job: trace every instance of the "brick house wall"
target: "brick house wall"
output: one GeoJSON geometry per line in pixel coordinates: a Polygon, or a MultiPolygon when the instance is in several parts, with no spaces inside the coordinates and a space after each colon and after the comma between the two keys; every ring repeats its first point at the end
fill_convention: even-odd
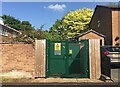
{"type": "Polygon", "coordinates": [[[0,34],[0,42],[12,42],[13,41],[13,37],[14,39],[17,35],[21,34],[21,32],[10,27],[5,25],[0,24],[0,31],[1,29],[0,34]],[[6,30],[7,31],[7,35],[2,35],[3,30],[6,30]]]}
{"type": "Polygon", "coordinates": [[[13,37],[12,33],[8,32],[8,36],[1,36],[3,35],[0,36],[1,40],[1,42],[12,42],[13,41],[13,37]]]}
{"type": "Polygon", "coordinates": [[[35,50],[32,44],[0,44],[1,45],[2,59],[2,65],[1,64],[0,66],[2,66],[2,73],[3,72],[9,72],[15,70],[20,71],[24,71],[29,73],[33,76],[34,76],[35,68],[35,50]]]}

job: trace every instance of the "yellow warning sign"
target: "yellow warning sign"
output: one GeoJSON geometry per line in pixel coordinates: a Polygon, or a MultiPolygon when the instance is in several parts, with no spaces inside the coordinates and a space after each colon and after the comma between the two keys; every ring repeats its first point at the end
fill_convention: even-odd
{"type": "Polygon", "coordinates": [[[55,43],[55,51],[60,51],[61,49],[61,43],[55,43]]]}
{"type": "Polygon", "coordinates": [[[72,50],[69,50],[69,54],[72,54],[72,50]]]}

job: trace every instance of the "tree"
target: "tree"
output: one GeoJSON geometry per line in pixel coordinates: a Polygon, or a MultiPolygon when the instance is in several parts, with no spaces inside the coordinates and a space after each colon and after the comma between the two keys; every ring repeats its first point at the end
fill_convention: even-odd
{"type": "Polygon", "coordinates": [[[54,40],[57,39],[55,40],[61,39],[61,38],[58,28],[61,24],[61,20],[59,20],[57,19],[54,25],[51,27],[50,32],[52,36],[52,39],[54,40]]]}
{"type": "Polygon", "coordinates": [[[91,9],[85,8],[83,8],[75,11],[71,11],[66,15],[64,16],[62,20],[62,24],[67,30],[67,36],[70,37],[75,37],[76,35],[81,33],[87,31],[89,27],[89,23],[91,19],[93,12],[91,9]]]}
{"type": "Polygon", "coordinates": [[[5,24],[17,30],[35,30],[33,26],[32,28],[32,23],[31,25],[29,21],[23,21],[21,22],[20,20],[13,17],[9,15],[4,15],[0,17],[3,19],[4,24],[5,24]]]}
{"type": "Polygon", "coordinates": [[[51,27],[50,32],[52,35],[54,40],[65,40],[67,37],[67,33],[65,28],[62,24],[62,20],[59,20],[57,19],[54,25],[51,27]]]}
{"type": "Polygon", "coordinates": [[[48,39],[52,40],[53,39],[52,34],[48,31],[42,31],[41,35],[42,39],[48,39]]]}
{"type": "Polygon", "coordinates": [[[62,19],[63,20],[59,20],[57,19],[55,23],[50,29],[50,33],[58,34],[57,35],[57,37],[60,37],[58,38],[63,40],[69,38],[73,38],[79,34],[80,34],[88,30],[89,28],[89,23],[91,19],[93,12],[91,9],[85,8],[84,8],[77,10],[68,12],[62,19]]]}
{"type": "Polygon", "coordinates": [[[22,21],[21,26],[22,24],[22,29],[25,30],[34,30],[34,29],[30,23],[28,22],[30,21],[22,21]]]}
{"type": "Polygon", "coordinates": [[[9,15],[4,15],[0,17],[3,19],[4,24],[5,24],[15,29],[20,30],[21,30],[21,21],[9,15]]]}
{"type": "Polygon", "coordinates": [[[19,30],[23,33],[19,35],[18,34],[16,38],[13,38],[15,42],[16,41],[25,42],[29,43],[33,42],[35,38],[40,38],[40,35],[37,33],[40,33],[36,30],[35,29],[29,21],[23,21],[21,22],[20,20],[13,17],[9,15],[4,15],[0,17],[3,19],[4,24],[5,24],[17,30],[19,30]]]}
{"type": "Polygon", "coordinates": [[[62,21],[57,19],[55,22],[55,25],[54,23],[50,30],[51,31],[56,31],[59,26],[62,25],[62,21]]]}

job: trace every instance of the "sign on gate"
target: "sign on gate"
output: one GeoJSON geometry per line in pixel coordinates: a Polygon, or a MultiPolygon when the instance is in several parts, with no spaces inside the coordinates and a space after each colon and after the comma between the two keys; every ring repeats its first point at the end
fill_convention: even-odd
{"type": "Polygon", "coordinates": [[[69,54],[72,54],[72,50],[69,50],[69,54]]]}
{"type": "Polygon", "coordinates": [[[61,55],[61,43],[55,43],[54,46],[54,55],[61,55]]]}

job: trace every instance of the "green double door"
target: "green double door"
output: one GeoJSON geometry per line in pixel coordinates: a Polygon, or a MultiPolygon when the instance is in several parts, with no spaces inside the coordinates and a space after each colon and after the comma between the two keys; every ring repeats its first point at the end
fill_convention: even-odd
{"type": "Polygon", "coordinates": [[[88,52],[89,54],[88,49],[88,42],[87,40],[77,41],[67,41],[69,40],[63,41],[53,41],[47,40],[47,55],[46,64],[47,62],[46,73],[47,77],[68,77],[89,78],[89,59],[88,52]]]}

